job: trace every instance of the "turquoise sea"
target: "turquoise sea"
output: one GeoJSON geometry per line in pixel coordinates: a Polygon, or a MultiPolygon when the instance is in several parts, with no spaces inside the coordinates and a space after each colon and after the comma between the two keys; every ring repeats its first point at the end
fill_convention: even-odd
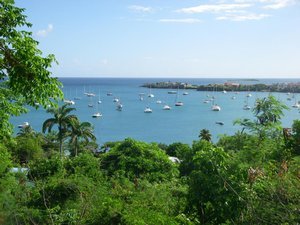
{"type": "MultiPolygon", "coordinates": [[[[174,106],[176,94],[168,94],[168,89],[152,89],[151,93],[156,97],[152,98],[146,97],[149,93],[150,89],[139,87],[143,84],[148,82],[173,81],[195,84],[223,83],[231,79],[216,79],[152,78],[137,79],[129,78],[59,78],[64,85],[63,90],[66,99],[74,100],[76,110],[74,114],[78,116],[81,121],[86,121],[90,122],[94,125],[94,129],[97,140],[100,145],[108,141],[122,140],[127,137],[149,142],[159,142],[168,144],[179,141],[190,144],[198,138],[199,131],[204,128],[209,129],[213,136],[215,142],[221,134],[233,134],[241,128],[232,124],[234,120],[240,118],[253,118],[251,110],[242,110],[249,92],[241,92],[237,94],[233,92],[224,93],[220,90],[215,92],[202,92],[194,90],[187,90],[189,95],[183,95],[184,90],[178,90],[178,100],[182,101],[184,105],[180,107],[174,106]],[[203,103],[208,95],[214,95],[216,103],[222,107],[221,111],[217,112],[211,110],[211,104],[203,103]],[[116,103],[112,101],[115,97],[121,100],[123,107],[123,111],[116,111],[116,103]],[[159,100],[168,104],[173,108],[170,111],[162,109],[164,104],[157,104],[158,99],[159,100]],[[96,112],[98,106],[102,114],[102,118],[92,118],[92,114],[96,112]],[[146,106],[152,107],[153,113],[143,113],[146,106]],[[83,92],[91,92],[97,95],[94,97],[87,97],[83,92]],[[139,93],[146,93],[142,102],[139,97],[139,93]],[[219,125],[215,123],[221,120],[225,125],[219,125]],[[102,103],[98,105],[99,95],[102,103]],[[80,97],[80,100],[75,100],[74,97],[80,97]],[[112,96],[108,96],[107,93],[112,93],[112,96]],[[87,106],[93,104],[93,108],[87,106]],[[237,97],[232,100],[232,96],[237,97]]],[[[42,124],[46,119],[52,117],[43,109],[39,109],[29,108],[30,112],[19,117],[12,118],[11,121],[15,126],[15,131],[18,131],[17,125],[21,124],[26,121],[37,131],[41,131],[42,124]]],[[[290,127],[293,120],[300,119],[300,115],[299,110],[291,107],[296,101],[300,101],[300,94],[295,94],[291,101],[287,100],[288,96],[284,93],[272,93],[277,98],[290,107],[290,110],[285,112],[285,116],[282,120],[284,127],[290,127]]],[[[235,81],[241,83],[266,83],[299,82],[300,80],[290,79],[262,79],[258,81],[235,81]]],[[[256,98],[265,97],[271,93],[258,93],[251,92],[252,97],[248,98],[249,105],[253,107],[256,98]]]]}

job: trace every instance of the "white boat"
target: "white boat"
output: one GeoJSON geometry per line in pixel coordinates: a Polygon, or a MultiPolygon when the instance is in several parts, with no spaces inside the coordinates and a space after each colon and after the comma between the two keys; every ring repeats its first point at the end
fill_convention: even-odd
{"type": "Polygon", "coordinates": [[[234,96],[231,97],[232,101],[233,100],[237,98],[234,96]]]}
{"type": "Polygon", "coordinates": [[[248,101],[248,97],[247,96],[244,107],[242,108],[245,110],[250,110],[251,108],[249,105],[248,101]]]}
{"type": "Polygon", "coordinates": [[[95,113],[91,116],[94,118],[102,117],[102,114],[99,112],[95,113]]]}
{"type": "Polygon", "coordinates": [[[156,102],[157,104],[161,104],[163,102],[161,100],[157,100],[156,102]]]}
{"type": "Polygon", "coordinates": [[[188,95],[190,93],[186,92],[183,92],[183,95],[188,95]]]}
{"type": "Polygon", "coordinates": [[[119,102],[116,107],[116,110],[121,111],[122,111],[123,107],[123,105],[119,102]]]}
{"type": "Polygon", "coordinates": [[[250,110],[251,108],[252,107],[248,105],[244,105],[243,109],[246,110],[250,110]]]}
{"type": "Polygon", "coordinates": [[[81,97],[78,97],[77,92],[77,88],[75,92],[76,93],[74,99],[75,100],[81,100],[81,97]]]}
{"type": "Polygon", "coordinates": [[[118,98],[114,98],[113,101],[114,102],[119,102],[119,99],[118,98]]]}
{"type": "Polygon", "coordinates": [[[148,97],[153,98],[154,98],[154,96],[151,92],[151,85],[150,88],[149,92],[148,97]]]}
{"type": "Polygon", "coordinates": [[[206,103],[206,104],[210,102],[210,100],[206,100],[208,99],[204,100],[203,104],[204,103],[206,103]]]}
{"type": "Polygon", "coordinates": [[[247,97],[251,97],[252,95],[250,93],[245,96],[247,97]]]}
{"type": "Polygon", "coordinates": [[[112,96],[113,95],[110,91],[109,93],[108,91],[107,96],[112,96]]]}
{"type": "Polygon", "coordinates": [[[223,125],[224,125],[224,122],[220,121],[217,121],[216,124],[223,125]]]}
{"type": "Polygon", "coordinates": [[[294,108],[300,108],[300,104],[297,102],[293,105],[291,106],[294,108]]]}
{"type": "Polygon", "coordinates": [[[215,102],[215,98],[216,97],[212,96],[212,105],[211,110],[214,111],[221,111],[221,107],[217,104],[215,102]]]}
{"type": "Polygon", "coordinates": [[[18,128],[24,128],[29,126],[30,125],[29,122],[25,122],[22,124],[18,125],[18,128]]]}
{"type": "Polygon", "coordinates": [[[89,105],[87,106],[92,108],[94,105],[92,104],[87,104],[89,105]]]}
{"type": "Polygon", "coordinates": [[[96,96],[94,93],[88,92],[83,93],[89,97],[93,97],[96,96]]]}
{"type": "Polygon", "coordinates": [[[178,100],[175,104],[175,106],[183,106],[185,104],[183,102],[179,101],[178,100]]]}
{"type": "Polygon", "coordinates": [[[223,90],[223,93],[226,94],[228,92],[225,90],[223,90]]]}
{"type": "Polygon", "coordinates": [[[178,101],[178,97],[179,87],[178,88],[175,102],[175,106],[183,106],[183,102],[182,101],[178,101]]]}
{"type": "Polygon", "coordinates": [[[146,107],[144,111],[144,113],[152,113],[152,109],[150,107],[146,107]]]}
{"type": "Polygon", "coordinates": [[[96,103],[101,104],[102,102],[100,92],[100,91],[99,89],[98,102],[96,103]]]}
{"type": "Polygon", "coordinates": [[[75,102],[71,100],[66,99],[65,98],[64,103],[71,105],[74,105],[75,103],[75,102]]]}
{"type": "Polygon", "coordinates": [[[96,107],[96,111],[92,116],[93,118],[97,118],[102,117],[102,115],[100,111],[99,110],[99,105],[98,103],[96,107]]]}
{"type": "Polygon", "coordinates": [[[166,104],[165,106],[164,104],[163,110],[171,110],[171,107],[170,106],[166,104]]]}
{"type": "Polygon", "coordinates": [[[139,93],[139,100],[142,101],[144,100],[145,93],[139,93]]]}
{"type": "Polygon", "coordinates": [[[221,111],[221,107],[219,105],[215,104],[213,104],[211,109],[213,110],[211,111],[221,111]]]}

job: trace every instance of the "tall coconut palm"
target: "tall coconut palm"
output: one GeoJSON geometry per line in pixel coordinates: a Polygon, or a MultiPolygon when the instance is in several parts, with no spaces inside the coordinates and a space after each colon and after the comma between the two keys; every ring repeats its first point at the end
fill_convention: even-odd
{"type": "Polygon", "coordinates": [[[43,129],[42,127],[43,133],[45,133],[47,129],[50,133],[53,127],[53,126],[57,124],[58,128],[58,136],[60,155],[60,156],[62,160],[63,150],[63,141],[71,127],[71,125],[72,121],[77,120],[78,120],[77,116],[68,114],[72,111],[77,109],[73,108],[70,108],[68,104],[64,104],[64,105],[58,108],[51,108],[46,111],[50,113],[55,117],[47,119],[43,124],[43,129]]]}
{"type": "Polygon", "coordinates": [[[95,141],[96,139],[96,138],[93,133],[93,129],[92,124],[88,122],[82,122],[81,124],[79,120],[73,120],[71,124],[72,129],[71,132],[71,138],[70,142],[73,147],[74,145],[74,153],[76,157],[78,153],[79,144],[81,140],[83,140],[87,143],[91,140],[95,141]]]}
{"type": "Polygon", "coordinates": [[[210,131],[206,129],[202,129],[200,132],[199,137],[201,140],[205,140],[209,142],[211,141],[211,136],[210,131]]]}

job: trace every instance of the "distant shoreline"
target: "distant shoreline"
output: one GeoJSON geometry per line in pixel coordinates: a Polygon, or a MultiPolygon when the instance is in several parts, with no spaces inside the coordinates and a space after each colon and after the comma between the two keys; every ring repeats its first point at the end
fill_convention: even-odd
{"type": "Polygon", "coordinates": [[[241,91],[251,91],[268,92],[272,92],[295,93],[300,93],[300,82],[292,83],[285,83],[265,84],[261,83],[255,84],[241,84],[236,81],[260,81],[255,79],[240,79],[238,80],[229,80],[223,84],[219,84],[197,85],[193,84],[178,82],[169,82],[171,81],[166,82],[146,83],[140,86],[145,88],[166,89],[193,89],[199,91],[236,91],[234,92],[241,91]]]}

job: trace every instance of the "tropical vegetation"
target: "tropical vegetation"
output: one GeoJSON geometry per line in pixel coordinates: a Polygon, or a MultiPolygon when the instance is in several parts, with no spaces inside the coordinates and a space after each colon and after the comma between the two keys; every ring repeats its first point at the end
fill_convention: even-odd
{"type": "Polygon", "coordinates": [[[69,105],[56,105],[51,99],[60,97],[59,82],[49,77],[48,67],[54,58],[42,58],[40,52],[36,49],[37,43],[31,39],[30,33],[20,31],[17,26],[28,26],[22,9],[16,8],[11,0],[0,0],[0,66],[1,70],[0,103],[0,224],[126,224],[184,224],[188,225],[197,224],[300,224],[300,120],[295,120],[291,128],[282,128],[280,120],[286,107],[272,96],[258,100],[253,112],[254,119],[241,118],[234,122],[242,127],[236,134],[221,136],[217,142],[213,143],[209,130],[202,129],[199,134],[199,140],[195,140],[192,145],[177,142],[169,145],[161,143],[147,143],[129,138],[115,142],[104,143],[104,148],[97,145],[91,124],[82,121],[75,115],[69,114],[75,110],[69,105]],[[41,123],[42,133],[36,131],[30,126],[24,127],[14,136],[8,118],[23,112],[25,104],[34,105],[37,101],[46,108],[50,102],[49,119],[41,123]],[[31,83],[36,83],[34,90],[25,91],[31,83]],[[25,88],[19,89],[24,80],[25,88]],[[171,161],[173,157],[178,158],[177,162],[171,161]]]}

